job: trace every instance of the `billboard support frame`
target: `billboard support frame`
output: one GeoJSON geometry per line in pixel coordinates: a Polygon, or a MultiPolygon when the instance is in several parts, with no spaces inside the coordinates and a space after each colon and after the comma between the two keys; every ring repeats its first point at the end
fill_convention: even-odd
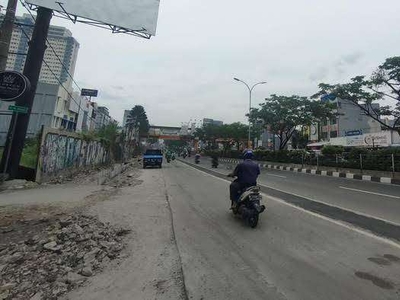
{"type": "MultiPolygon", "coordinates": [[[[84,18],[85,17],[80,17],[76,15],[68,13],[64,8],[61,2],[57,2],[63,12],[53,10],[53,16],[69,20],[75,24],[80,23],[100,28],[109,30],[115,34],[126,34],[146,39],[150,39],[152,35],[146,32],[146,28],[137,29],[133,30],[118,26],[109,24],[104,22],[96,21],[84,18]]],[[[29,9],[33,11],[37,11],[40,6],[33,4],[25,2],[29,9]]]]}

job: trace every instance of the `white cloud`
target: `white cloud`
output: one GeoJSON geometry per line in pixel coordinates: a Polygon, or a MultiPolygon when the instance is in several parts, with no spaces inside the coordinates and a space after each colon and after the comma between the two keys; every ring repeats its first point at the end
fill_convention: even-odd
{"type": "Polygon", "coordinates": [[[254,93],[254,107],[271,93],[310,95],[316,91],[319,81],[342,82],[357,74],[368,74],[388,57],[398,55],[400,40],[398,36],[398,12],[400,8],[400,0],[388,0],[384,3],[371,0],[288,0],[284,1],[264,0],[241,1],[237,0],[167,1],[162,0],[157,35],[149,41],[125,35],[114,35],[107,31],[54,18],[52,23],[69,27],[81,45],[75,79],[101,91],[98,101],[101,105],[107,105],[115,118],[122,120],[123,110],[140,103],[147,109],[151,124],[179,125],[191,119],[211,117],[230,122],[238,120],[244,121],[248,106],[248,95],[245,88],[231,78],[235,76],[252,83],[264,80],[268,81],[267,85],[257,87],[254,93]]]}

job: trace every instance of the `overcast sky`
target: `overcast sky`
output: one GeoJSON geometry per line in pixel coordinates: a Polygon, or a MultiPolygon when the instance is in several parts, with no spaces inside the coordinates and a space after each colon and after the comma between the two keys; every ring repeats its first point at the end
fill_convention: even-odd
{"type": "MultiPolygon", "coordinates": [[[[124,109],[129,109],[138,104],[143,105],[148,113],[150,123],[160,125],[179,125],[183,122],[206,117],[223,120],[225,122],[246,121],[245,114],[248,109],[248,93],[244,85],[232,79],[237,77],[251,83],[267,81],[266,85],[257,86],[253,94],[253,106],[257,106],[263,99],[271,94],[296,94],[308,96],[316,92],[319,82],[340,83],[358,74],[369,74],[388,57],[400,55],[399,0],[246,0],[179,0],[167,1],[161,0],[157,33],[150,41],[126,35],[114,35],[107,31],[54,18],[52,24],[68,27],[81,45],[75,78],[82,87],[99,89],[100,95],[97,100],[99,104],[108,106],[113,117],[121,122],[124,109]]],[[[25,10],[20,7],[18,11],[21,15],[25,10]]]]}

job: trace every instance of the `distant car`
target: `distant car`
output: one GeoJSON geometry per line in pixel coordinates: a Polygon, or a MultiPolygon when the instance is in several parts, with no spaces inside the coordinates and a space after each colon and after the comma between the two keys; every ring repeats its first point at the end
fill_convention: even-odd
{"type": "Polygon", "coordinates": [[[148,166],[157,166],[160,168],[162,168],[163,156],[162,151],[158,149],[147,149],[143,156],[143,168],[145,168],[148,166]]]}

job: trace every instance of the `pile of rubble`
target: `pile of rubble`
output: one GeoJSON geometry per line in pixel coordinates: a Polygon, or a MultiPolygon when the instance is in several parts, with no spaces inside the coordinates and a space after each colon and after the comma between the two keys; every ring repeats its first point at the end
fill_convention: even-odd
{"type": "Polygon", "coordinates": [[[61,295],[83,283],[89,277],[100,271],[109,261],[118,257],[123,247],[122,236],[128,234],[128,230],[114,228],[99,221],[94,217],[78,214],[71,216],[65,216],[60,218],[25,221],[33,223],[22,226],[15,224],[0,228],[0,299],[56,299],[61,295]]]}

